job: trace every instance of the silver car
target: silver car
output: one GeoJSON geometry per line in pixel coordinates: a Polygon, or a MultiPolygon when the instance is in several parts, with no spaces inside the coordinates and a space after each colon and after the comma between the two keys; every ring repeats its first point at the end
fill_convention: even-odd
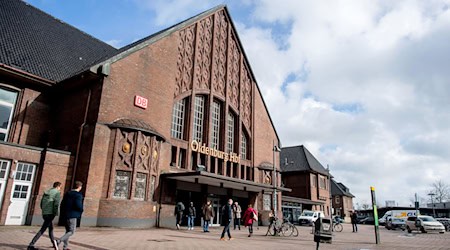
{"type": "Polygon", "coordinates": [[[444,233],[445,231],[445,227],[439,222],[432,217],[431,216],[427,216],[419,215],[418,217],[414,216],[408,217],[407,221],[406,222],[406,228],[409,234],[413,230],[417,230],[423,232],[421,233],[425,233],[435,231],[440,233],[444,233]]]}

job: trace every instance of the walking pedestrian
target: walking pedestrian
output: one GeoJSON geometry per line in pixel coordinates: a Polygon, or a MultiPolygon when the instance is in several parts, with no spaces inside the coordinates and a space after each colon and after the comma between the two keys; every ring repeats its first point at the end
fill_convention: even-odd
{"type": "Polygon", "coordinates": [[[205,232],[209,232],[209,223],[210,225],[211,220],[214,216],[214,213],[212,205],[210,200],[209,199],[203,208],[203,231],[205,232]]]}
{"type": "Polygon", "coordinates": [[[242,210],[240,205],[239,205],[237,201],[236,201],[233,206],[233,210],[234,224],[234,229],[235,231],[237,226],[240,231],[240,226],[241,214],[242,210]]]}
{"type": "Polygon", "coordinates": [[[190,204],[187,211],[188,225],[188,230],[193,230],[194,228],[194,221],[196,217],[196,208],[194,206],[193,202],[190,202],[190,204]]]}
{"type": "Polygon", "coordinates": [[[30,243],[27,249],[31,250],[38,249],[34,247],[34,246],[37,241],[48,228],[49,232],[49,236],[54,249],[58,250],[58,246],[53,233],[53,220],[58,214],[60,203],[60,196],[61,182],[54,182],[53,186],[50,190],[45,191],[41,200],[40,205],[42,212],[42,216],[44,220],[42,227],[39,231],[34,237],[30,243]]]}
{"type": "Polygon", "coordinates": [[[84,212],[83,205],[83,196],[80,192],[84,184],[80,181],[76,181],[72,190],[67,192],[64,196],[61,206],[61,212],[64,216],[65,220],[65,226],[66,232],[57,242],[58,247],[60,243],[63,242],[63,250],[69,250],[68,246],[69,244],[69,238],[75,233],[77,224],[77,219],[81,218],[81,214],[84,212]]]}
{"type": "Polygon", "coordinates": [[[357,226],[357,215],[356,211],[352,211],[351,216],[351,221],[353,232],[357,232],[358,231],[357,226]]]}
{"type": "Polygon", "coordinates": [[[226,205],[225,204],[222,210],[222,222],[224,226],[221,236],[220,240],[224,241],[225,240],[224,236],[226,232],[230,240],[234,240],[233,239],[230,233],[230,226],[232,218],[232,209],[231,205],[233,204],[233,200],[231,199],[229,199],[226,205]]]}
{"type": "Polygon", "coordinates": [[[185,208],[184,204],[180,201],[176,204],[174,214],[176,217],[176,226],[178,230],[180,229],[180,225],[182,222],[183,215],[185,208]]]}
{"type": "Polygon", "coordinates": [[[248,227],[249,233],[248,237],[252,237],[251,236],[253,233],[253,222],[257,220],[258,217],[257,212],[252,206],[253,205],[249,204],[247,210],[245,211],[243,216],[244,226],[248,227]]]}

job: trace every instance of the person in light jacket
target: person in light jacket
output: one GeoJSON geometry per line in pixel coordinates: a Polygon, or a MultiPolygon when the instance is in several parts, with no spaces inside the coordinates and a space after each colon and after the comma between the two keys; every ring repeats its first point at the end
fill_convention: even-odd
{"type": "Polygon", "coordinates": [[[235,230],[237,226],[240,231],[240,226],[241,214],[242,210],[240,205],[239,205],[237,201],[236,201],[233,206],[234,225],[234,230],[235,230]]]}

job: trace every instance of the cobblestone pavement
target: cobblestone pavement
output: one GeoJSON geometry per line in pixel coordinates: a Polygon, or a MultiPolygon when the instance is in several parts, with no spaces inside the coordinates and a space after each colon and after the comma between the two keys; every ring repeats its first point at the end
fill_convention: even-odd
{"type": "MultiPolygon", "coordinates": [[[[221,228],[213,228],[210,233],[203,233],[200,228],[190,231],[183,229],[179,230],[163,229],[148,229],[144,230],[132,229],[104,228],[94,228],[80,227],[70,239],[70,249],[90,249],[96,250],[115,249],[208,249],[316,249],[311,232],[311,227],[299,227],[299,237],[281,237],[265,236],[266,227],[255,228],[253,237],[249,238],[246,230],[243,226],[240,230],[231,230],[234,241],[219,241],[221,228]]],[[[351,233],[351,225],[345,223],[343,232],[334,233],[332,244],[320,244],[319,249],[412,249],[450,249],[450,232],[443,234],[432,233],[426,234],[416,233],[408,234],[400,230],[389,231],[380,226],[380,236],[381,244],[375,245],[374,226],[359,225],[359,233],[351,233]]],[[[0,226],[0,249],[25,249],[39,228],[28,226],[0,226]]],[[[41,249],[51,249],[51,244],[46,233],[35,246],[41,249]]],[[[57,227],[54,232],[56,237],[62,236],[64,232],[63,227],[57,227]]]]}

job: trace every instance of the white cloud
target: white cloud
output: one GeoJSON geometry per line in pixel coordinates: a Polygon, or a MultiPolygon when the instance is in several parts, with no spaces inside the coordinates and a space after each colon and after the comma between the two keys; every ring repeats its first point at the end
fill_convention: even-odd
{"type": "Polygon", "coordinates": [[[375,185],[380,203],[386,200],[395,200],[401,205],[408,205],[415,192],[424,195],[430,188],[430,184],[439,179],[448,180],[450,176],[450,135],[448,127],[450,120],[450,83],[450,72],[447,67],[450,63],[450,25],[449,1],[355,1],[350,4],[346,1],[274,1],[266,0],[257,5],[253,14],[253,19],[263,23],[262,27],[239,25],[240,36],[282,141],[284,145],[304,144],[325,165],[329,164],[336,179],[346,184],[357,197],[356,202],[370,201],[369,185],[375,185]],[[281,50],[273,29],[281,25],[290,26],[286,47],[281,50]],[[361,107],[356,111],[335,109],[341,105],[361,107]],[[284,83],[292,73],[302,80],[284,83]],[[302,78],[297,75],[306,68],[308,77],[302,78]],[[283,83],[287,90],[282,91],[283,83]]]}

